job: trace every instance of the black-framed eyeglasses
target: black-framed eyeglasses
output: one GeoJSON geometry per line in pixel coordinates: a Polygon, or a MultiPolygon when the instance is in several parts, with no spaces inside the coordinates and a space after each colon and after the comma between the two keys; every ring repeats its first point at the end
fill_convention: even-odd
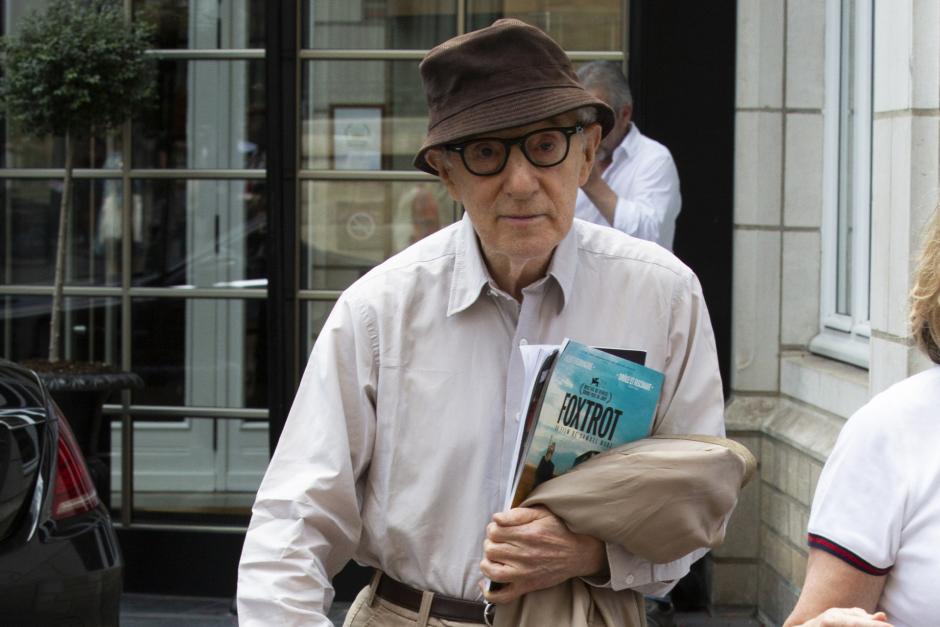
{"type": "Polygon", "coordinates": [[[447,150],[459,153],[467,170],[476,176],[490,176],[498,174],[505,168],[512,145],[518,145],[529,162],[538,167],[545,168],[557,165],[565,160],[569,151],[571,136],[584,130],[581,125],[566,127],[553,127],[538,129],[514,138],[477,138],[457,143],[444,145],[447,150]]]}

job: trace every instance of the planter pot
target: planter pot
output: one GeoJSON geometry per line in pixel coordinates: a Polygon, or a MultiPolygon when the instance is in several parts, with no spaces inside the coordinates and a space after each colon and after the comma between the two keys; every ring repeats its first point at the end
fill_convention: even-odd
{"type": "Polygon", "coordinates": [[[110,509],[111,495],[111,430],[102,416],[102,408],[105,401],[114,391],[126,389],[138,389],[143,387],[143,381],[137,374],[125,372],[95,373],[60,373],[39,371],[39,375],[53,399],[66,416],[83,453],[96,489],[102,502],[110,509]]]}

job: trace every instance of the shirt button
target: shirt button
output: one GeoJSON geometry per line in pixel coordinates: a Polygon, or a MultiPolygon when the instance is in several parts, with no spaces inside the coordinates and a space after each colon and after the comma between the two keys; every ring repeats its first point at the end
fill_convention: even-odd
{"type": "Polygon", "coordinates": [[[524,346],[528,344],[528,343],[527,339],[523,338],[519,341],[519,345],[522,346],[524,346]]]}
{"type": "Polygon", "coordinates": [[[516,412],[515,417],[515,421],[517,421],[517,423],[520,419],[520,412],[516,412]]]}
{"type": "Polygon", "coordinates": [[[633,575],[628,575],[625,581],[627,585],[631,585],[634,581],[634,579],[635,579],[633,575]]]}

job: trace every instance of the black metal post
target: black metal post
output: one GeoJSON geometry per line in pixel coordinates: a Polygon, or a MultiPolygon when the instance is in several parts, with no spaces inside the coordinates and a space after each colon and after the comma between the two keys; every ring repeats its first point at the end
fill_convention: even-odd
{"type": "Polygon", "coordinates": [[[269,440],[272,453],[280,436],[296,389],[299,362],[297,282],[297,249],[298,129],[299,1],[280,0],[267,3],[265,72],[266,80],[266,184],[268,203],[268,225],[266,247],[268,266],[267,332],[268,336],[268,403],[270,415],[269,440]]]}

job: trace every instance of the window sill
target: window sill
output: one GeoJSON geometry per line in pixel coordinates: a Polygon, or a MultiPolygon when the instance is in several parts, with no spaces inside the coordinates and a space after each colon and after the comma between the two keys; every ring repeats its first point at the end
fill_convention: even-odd
{"type": "Polygon", "coordinates": [[[828,358],[803,352],[782,354],[781,361],[781,394],[844,418],[848,418],[869,400],[869,374],[867,370],[828,358]]]}
{"type": "Polygon", "coordinates": [[[809,342],[809,352],[865,369],[869,368],[870,356],[869,338],[852,333],[853,334],[828,329],[824,329],[809,342]]]}

